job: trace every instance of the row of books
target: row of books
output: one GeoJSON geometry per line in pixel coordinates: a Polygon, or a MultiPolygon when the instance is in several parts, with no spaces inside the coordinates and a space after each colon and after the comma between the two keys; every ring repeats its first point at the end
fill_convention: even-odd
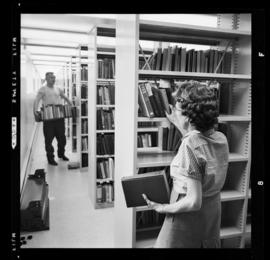
{"type": "Polygon", "coordinates": [[[178,151],[179,148],[181,144],[182,133],[181,135],[181,133],[171,122],[170,127],[162,127],[162,150],[173,151],[178,151]]]}
{"type": "MultiPolygon", "coordinates": [[[[153,57],[149,63],[151,70],[174,71],[191,72],[214,73],[220,61],[221,61],[220,65],[216,73],[226,73],[230,74],[231,63],[232,57],[232,53],[218,50],[214,49],[202,50],[189,49],[180,47],[176,45],[175,47],[170,46],[166,48],[158,48],[153,57]]],[[[146,65],[146,70],[148,67],[146,65]]]]}
{"type": "Polygon", "coordinates": [[[139,83],[138,90],[139,116],[148,117],[150,118],[155,117],[166,117],[165,110],[167,113],[171,113],[170,112],[169,104],[172,104],[172,92],[171,88],[158,88],[157,84],[155,83],[149,82],[145,82],[143,83],[139,83]]]}
{"type": "Polygon", "coordinates": [[[114,200],[114,188],[112,183],[103,183],[101,184],[97,184],[96,193],[96,199],[97,203],[113,202],[114,200]]]}
{"type": "Polygon", "coordinates": [[[85,66],[82,66],[81,69],[81,81],[87,81],[88,79],[88,68],[85,64],[85,66]]]}
{"type": "Polygon", "coordinates": [[[106,108],[108,109],[105,108],[101,109],[97,109],[97,129],[100,130],[110,130],[114,129],[115,115],[115,111],[114,109],[106,108]]]}
{"type": "Polygon", "coordinates": [[[88,97],[88,93],[87,92],[88,88],[86,84],[82,84],[81,87],[81,97],[82,99],[86,99],[88,97]]]}
{"type": "Polygon", "coordinates": [[[81,116],[88,116],[88,102],[86,101],[82,101],[81,104],[81,116]]]}
{"type": "Polygon", "coordinates": [[[97,162],[97,179],[104,179],[108,178],[113,179],[114,175],[114,162],[113,158],[110,158],[106,159],[99,159],[97,162]]]}
{"type": "Polygon", "coordinates": [[[97,104],[108,105],[114,105],[115,103],[115,87],[114,85],[109,83],[108,85],[97,85],[98,89],[97,90],[97,104]]]}
{"type": "Polygon", "coordinates": [[[153,210],[150,210],[146,211],[140,211],[136,213],[136,227],[137,229],[150,227],[157,226],[161,226],[163,223],[165,216],[165,214],[160,214],[157,212],[153,210]]]}
{"type": "Polygon", "coordinates": [[[115,59],[103,58],[105,59],[98,59],[98,78],[107,79],[113,79],[115,76],[115,59]]]}
{"type": "Polygon", "coordinates": [[[87,136],[83,136],[81,139],[81,150],[83,151],[87,151],[88,149],[88,137],[87,136]]]}
{"type": "Polygon", "coordinates": [[[88,153],[82,153],[81,156],[81,166],[84,167],[88,167],[88,153]]]}
{"type": "Polygon", "coordinates": [[[76,107],[72,107],[68,105],[47,105],[41,107],[40,111],[38,111],[38,116],[36,117],[36,121],[44,121],[54,119],[66,118],[73,117],[75,118],[77,115],[76,107]]]}
{"type": "Polygon", "coordinates": [[[88,120],[86,119],[82,119],[81,124],[81,133],[83,134],[87,134],[88,132],[88,120]]]}
{"type": "Polygon", "coordinates": [[[114,154],[114,134],[97,134],[97,155],[110,155],[114,154]]]}
{"type": "Polygon", "coordinates": [[[154,133],[138,133],[137,138],[137,146],[138,148],[145,147],[157,147],[157,134],[156,132],[154,133]]]}
{"type": "MultiPolygon", "coordinates": [[[[173,83],[173,86],[170,81],[166,80],[160,80],[160,83],[157,83],[148,81],[139,83],[138,90],[138,101],[139,105],[138,116],[147,117],[151,118],[154,117],[166,117],[165,110],[169,114],[171,113],[170,109],[170,105],[174,106],[175,102],[172,95],[176,88],[186,81],[178,81],[173,83]]],[[[207,85],[211,88],[213,88],[216,94],[218,101],[218,105],[220,102],[220,83],[216,81],[211,82],[205,81],[201,81],[201,83],[207,85]]],[[[219,111],[219,106],[218,109],[219,111]]]]}

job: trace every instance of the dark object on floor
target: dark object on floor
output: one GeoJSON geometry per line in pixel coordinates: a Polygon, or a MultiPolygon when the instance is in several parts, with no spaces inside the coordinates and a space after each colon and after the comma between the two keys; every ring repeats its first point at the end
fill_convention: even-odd
{"type": "Polygon", "coordinates": [[[69,162],[68,165],[68,169],[76,169],[80,168],[80,163],[78,162],[69,162]]]}
{"type": "Polygon", "coordinates": [[[28,235],[27,238],[28,239],[30,239],[28,240],[32,239],[32,235],[28,235]]]}
{"type": "Polygon", "coordinates": [[[24,240],[25,240],[25,237],[23,236],[19,239],[24,240]]]}
{"type": "Polygon", "coordinates": [[[57,166],[58,165],[56,161],[52,159],[53,160],[48,160],[48,163],[51,165],[57,166]]]}
{"type": "MultiPolygon", "coordinates": [[[[44,169],[37,169],[34,175],[29,175],[26,181],[24,189],[22,193],[21,200],[21,206],[20,210],[21,216],[21,231],[34,231],[49,230],[49,206],[48,189],[48,185],[46,182],[44,169]]],[[[32,237],[28,236],[27,238],[32,237]]]]}
{"type": "Polygon", "coordinates": [[[64,156],[58,158],[64,159],[62,160],[66,161],[69,161],[69,158],[64,155],[64,156]]]}

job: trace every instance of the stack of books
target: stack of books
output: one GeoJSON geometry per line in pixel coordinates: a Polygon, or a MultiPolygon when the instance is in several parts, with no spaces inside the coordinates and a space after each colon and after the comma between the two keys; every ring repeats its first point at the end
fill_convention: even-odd
{"type": "Polygon", "coordinates": [[[36,117],[36,121],[42,121],[58,119],[63,118],[68,118],[72,117],[76,118],[76,107],[72,107],[68,105],[55,105],[51,105],[42,106],[40,110],[41,111],[38,111],[39,114],[37,118],[36,117]]]}

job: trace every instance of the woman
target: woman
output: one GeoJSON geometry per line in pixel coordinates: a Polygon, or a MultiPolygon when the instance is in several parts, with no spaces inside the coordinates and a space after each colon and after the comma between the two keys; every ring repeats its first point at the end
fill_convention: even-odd
{"type": "Polygon", "coordinates": [[[167,114],[168,119],[182,132],[183,136],[181,145],[177,154],[171,163],[170,170],[170,174],[173,180],[173,186],[170,200],[170,204],[161,204],[151,201],[143,193],[143,196],[149,207],[160,213],[167,213],[164,222],[154,247],[159,248],[216,248],[220,247],[220,234],[221,211],[220,192],[225,181],[228,164],[228,143],[226,137],[221,132],[215,131],[215,126],[218,121],[218,102],[215,92],[207,86],[195,81],[185,82],[176,92],[175,97],[176,104],[170,115],[167,114]]]}

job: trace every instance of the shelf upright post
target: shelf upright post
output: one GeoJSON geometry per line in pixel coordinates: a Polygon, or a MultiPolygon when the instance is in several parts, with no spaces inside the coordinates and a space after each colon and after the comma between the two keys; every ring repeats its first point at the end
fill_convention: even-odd
{"type": "Polygon", "coordinates": [[[77,126],[77,150],[79,157],[80,167],[82,166],[81,161],[82,154],[81,149],[82,145],[81,144],[81,62],[80,58],[81,54],[81,45],[79,45],[78,48],[78,54],[76,58],[76,85],[77,103],[78,107],[77,126]]]}
{"type": "Polygon", "coordinates": [[[121,14],[116,17],[116,66],[115,89],[115,202],[114,206],[115,214],[114,228],[115,238],[115,247],[130,248],[135,246],[135,222],[134,220],[136,212],[133,208],[127,208],[121,183],[121,178],[125,176],[130,176],[135,174],[137,166],[137,124],[138,102],[138,65],[139,21],[138,15],[125,15],[121,14]]]}
{"type": "Polygon", "coordinates": [[[89,190],[89,194],[92,202],[94,208],[96,204],[96,162],[96,142],[97,138],[96,133],[96,106],[97,86],[96,88],[97,80],[97,29],[95,25],[88,34],[88,161],[89,185],[90,189],[89,190]]]}

